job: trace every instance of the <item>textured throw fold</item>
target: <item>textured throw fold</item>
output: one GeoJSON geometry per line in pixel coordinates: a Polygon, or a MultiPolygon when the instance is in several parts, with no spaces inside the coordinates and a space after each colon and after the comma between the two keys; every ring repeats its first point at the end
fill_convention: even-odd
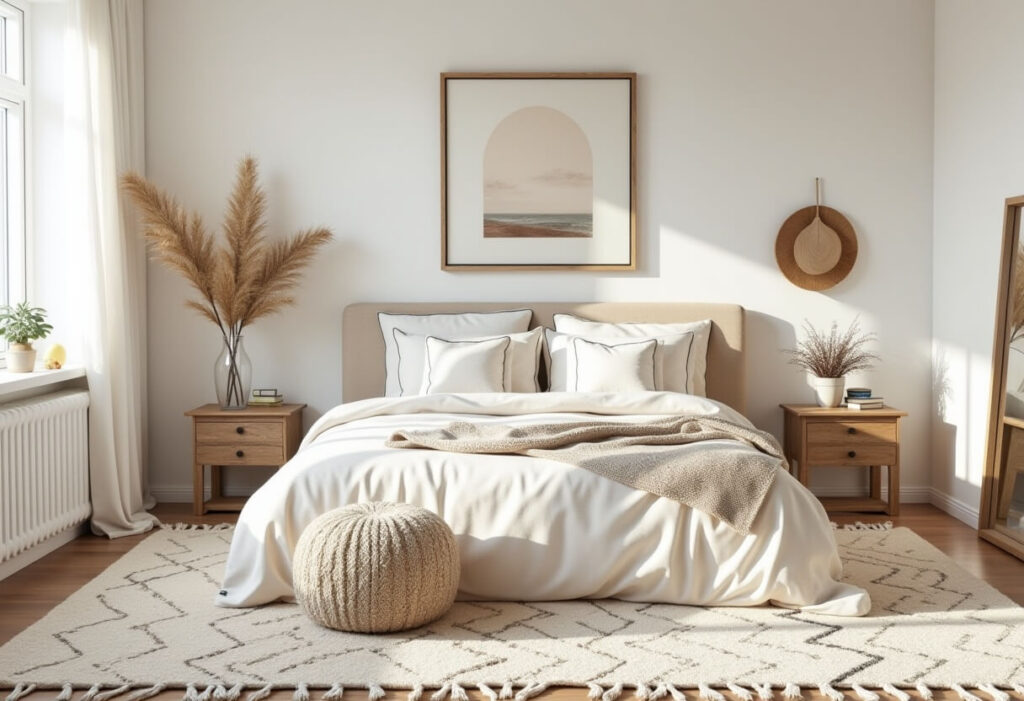
{"type": "Polygon", "coordinates": [[[392,448],[429,449],[461,453],[518,454],[568,463],[634,488],[673,500],[713,515],[743,534],[748,533],[783,459],[782,449],[771,434],[709,415],[671,416],[643,422],[601,421],[535,424],[526,427],[456,421],[440,429],[396,431],[385,444],[392,448]]]}

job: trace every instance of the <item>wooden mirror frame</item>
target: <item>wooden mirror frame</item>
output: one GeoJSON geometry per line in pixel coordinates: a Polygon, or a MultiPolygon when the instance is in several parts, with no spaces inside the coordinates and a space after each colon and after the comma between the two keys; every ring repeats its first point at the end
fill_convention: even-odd
{"type": "Polygon", "coordinates": [[[1009,353],[1009,335],[1011,319],[1011,287],[1024,207],[1024,195],[1006,199],[1005,206],[1003,234],[993,348],[992,377],[987,441],[979,521],[979,537],[1024,560],[1024,543],[1005,534],[996,528],[998,513],[997,503],[1001,492],[1000,478],[1008,447],[1007,427],[1024,428],[1024,420],[1005,416],[1007,368],[1009,353]]]}

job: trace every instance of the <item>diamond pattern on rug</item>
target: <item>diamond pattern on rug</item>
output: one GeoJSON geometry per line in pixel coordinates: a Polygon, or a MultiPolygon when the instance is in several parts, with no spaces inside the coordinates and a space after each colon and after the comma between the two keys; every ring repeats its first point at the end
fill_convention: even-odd
{"type": "Polygon", "coordinates": [[[457,681],[464,684],[538,681],[562,685],[664,683],[691,688],[698,684],[755,683],[850,686],[910,685],[920,680],[931,686],[994,684],[1006,687],[1024,680],[1024,610],[907,529],[836,531],[848,581],[869,589],[874,609],[864,618],[836,618],[777,608],[706,608],[609,600],[552,602],[459,602],[441,620],[414,631],[382,635],[346,634],[317,627],[293,604],[276,604],[253,609],[224,609],[213,606],[232,530],[161,530],[150,536],[42,619],[0,649],[0,684],[31,682],[51,686],[70,680],[77,684],[290,684],[407,687],[457,681]]]}

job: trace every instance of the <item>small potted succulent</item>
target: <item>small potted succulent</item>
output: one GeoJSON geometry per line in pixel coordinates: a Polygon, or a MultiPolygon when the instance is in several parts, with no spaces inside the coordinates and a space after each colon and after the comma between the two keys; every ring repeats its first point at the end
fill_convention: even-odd
{"type": "Polygon", "coordinates": [[[36,352],[32,345],[32,341],[45,338],[52,330],[52,326],[45,322],[45,309],[30,307],[26,301],[13,307],[9,306],[0,307],[0,334],[10,345],[6,353],[8,372],[32,372],[35,366],[36,352]]]}
{"type": "Polygon", "coordinates": [[[840,334],[837,323],[833,322],[828,333],[817,330],[806,319],[804,325],[806,337],[794,348],[784,351],[791,356],[790,363],[806,370],[814,377],[813,383],[819,405],[825,407],[838,407],[842,401],[845,385],[845,376],[852,371],[870,369],[879,358],[863,348],[876,338],[874,334],[861,332],[857,318],[853,320],[849,328],[840,334]]]}

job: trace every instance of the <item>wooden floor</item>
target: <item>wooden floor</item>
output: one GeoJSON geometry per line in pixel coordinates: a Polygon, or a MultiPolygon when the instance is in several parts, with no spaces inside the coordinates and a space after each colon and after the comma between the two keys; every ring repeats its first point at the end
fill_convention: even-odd
{"type": "MultiPolygon", "coordinates": [[[[146,537],[142,535],[113,540],[92,536],[83,536],[0,582],[0,645],[37,620],[146,537]]],[[[900,517],[891,520],[898,526],[907,526],[929,541],[974,575],[988,582],[1019,604],[1024,606],[1024,563],[978,538],[976,531],[930,505],[903,505],[900,517]]],[[[190,504],[159,505],[153,512],[163,521],[213,524],[236,521],[234,514],[210,514],[200,517],[192,516],[190,504]]],[[[550,689],[538,698],[547,701],[587,701],[586,689],[550,689]]],[[[862,514],[850,515],[837,514],[832,518],[840,523],[885,521],[891,519],[862,514]]],[[[366,701],[366,690],[353,689],[345,692],[345,701],[366,701]]],[[[182,691],[166,691],[154,697],[155,701],[180,700],[182,691]]],[[[25,701],[41,701],[54,698],[55,692],[36,692],[25,697],[25,701]]],[[[957,694],[951,691],[935,690],[936,701],[959,700],[957,694]]],[[[271,701],[290,701],[292,691],[274,691],[271,701]]],[[[806,690],[803,697],[817,701],[830,701],[816,690],[806,690]]],[[[405,701],[405,692],[389,692],[386,701],[405,701]]],[[[487,701],[478,692],[470,691],[472,701],[487,701]]],[[[621,701],[632,701],[632,691],[623,694],[621,701]]],[[[697,700],[696,691],[687,691],[687,699],[697,700]]],[[[729,691],[722,691],[729,701],[737,701],[729,691]]],[[[857,696],[847,693],[847,698],[856,701],[857,696]]],[[[1016,699],[1024,700],[1024,696],[1011,694],[1016,699]]],[[[882,692],[881,697],[887,700],[892,698],[882,692]]],[[[986,701],[990,698],[982,692],[981,697],[986,701]]]]}

